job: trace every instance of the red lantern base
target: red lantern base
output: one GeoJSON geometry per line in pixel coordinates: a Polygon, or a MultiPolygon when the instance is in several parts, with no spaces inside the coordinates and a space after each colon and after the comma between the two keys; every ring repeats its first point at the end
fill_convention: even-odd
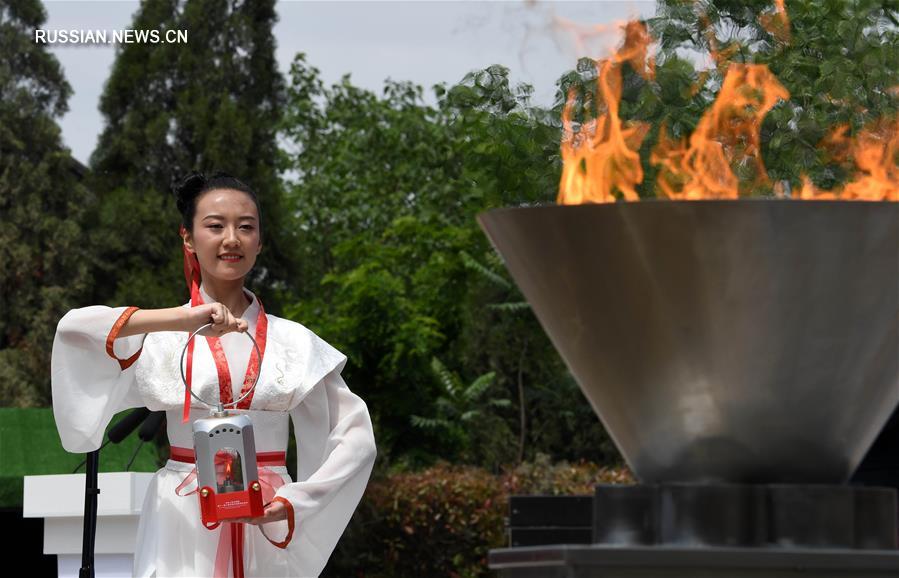
{"type": "Polygon", "coordinates": [[[229,519],[248,517],[261,517],[264,512],[261,487],[258,481],[251,481],[248,490],[218,494],[210,486],[205,486],[199,489],[198,493],[202,520],[206,527],[215,527],[220,523],[229,519]]]}

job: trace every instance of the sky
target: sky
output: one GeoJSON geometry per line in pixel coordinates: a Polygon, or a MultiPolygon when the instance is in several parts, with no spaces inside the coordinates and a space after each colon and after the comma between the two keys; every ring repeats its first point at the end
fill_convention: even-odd
{"type": "MultiPolygon", "coordinates": [[[[433,103],[432,86],[439,83],[455,84],[471,71],[499,63],[509,68],[512,82],[526,82],[534,87],[534,104],[550,105],[556,93],[555,82],[563,72],[574,68],[579,56],[601,57],[608,55],[619,38],[616,23],[638,16],[651,16],[655,9],[655,1],[450,1],[278,1],[276,10],[280,19],[274,30],[279,68],[286,76],[295,53],[305,52],[309,64],[319,69],[325,84],[332,84],[348,73],[353,84],[381,93],[385,79],[411,81],[426,88],[425,99],[433,103]]],[[[115,45],[55,44],[48,47],[62,65],[74,93],[69,101],[69,111],[60,120],[64,141],[78,160],[86,164],[103,128],[103,120],[97,108],[102,90],[117,51],[115,45]]],[[[140,2],[129,0],[43,0],[48,17],[44,30],[121,30],[129,28],[140,2]]]]}

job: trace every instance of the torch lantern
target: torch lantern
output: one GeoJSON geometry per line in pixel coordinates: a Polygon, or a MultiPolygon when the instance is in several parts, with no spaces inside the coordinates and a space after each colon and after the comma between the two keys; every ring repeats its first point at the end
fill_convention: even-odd
{"type": "MultiPolygon", "coordinates": [[[[229,404],[209,404],[191,391],[193,397],[213,409],[213,413],[207,418],[196,420],[192,425],[197,474],[198,492],[202,522],[209,529],[214,529],[220,523],[229,519],[262,516],[264,512],[262,489],[259,479],[253,426],[249,416],[242,414],[232,414],[225,410],[225,405],[235,405],[252,393],[258,382],[258,372],[253,386],[241,397],[229,404]]],[[[187,385],[184,370],[184,354],[191,339],[201,331],[212,325],[208,324],[195,331],[189,338],[182,353],[181,369],[183,382],[187,385]]],[[[247,332],[260,359],[261,353],[253,337],[247,332]]]]}
{"type": "Polygon", "coordinates": [[[208,526],[228,519],[242,517],[257,517],[263,515],[262,493],[257,468],[253,426],[247,415],[227,415],[223,417],[213,417],[197,420],[193,425],[199,499],[203,523],[208,526]]]}

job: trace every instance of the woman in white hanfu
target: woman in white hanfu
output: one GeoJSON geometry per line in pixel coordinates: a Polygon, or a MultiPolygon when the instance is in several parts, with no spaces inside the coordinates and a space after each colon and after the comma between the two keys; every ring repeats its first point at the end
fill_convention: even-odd
{"type": "Polygon", "coordinates": [[[171,309],[141,310],[135,307],[90,306],[69,311],[59,322],[53,346],[51,367],[53,410],[64,449],[82,454],[100,448],[106,427],[117,412],[138,407],[166,411],[171,458],[154,476],[144,500],[139,525],[133,571],[136,577],[314,577],[319,576],[366,488],[377,452],[367,404],[347,387],[340,374],[347,358],[301,324],[265,313],[261,301],[242,285],[261,250],[260,213],[255,193],[244,183],[220,172],[208,178],[194,172],[173,190],[183,219],[181,231],[191,302],[171,309]],[[258,374],[258,387],[236,409],[248,414],[253,424],[258,465],[266,504],[263,517],[223,523],[210,531],[202,524],[197,494],[191,423],[210,414],[209,409],[186,394],[179,365],[188,335],[209,322],[214,326],[191,341],[186,366],[191,390],[204,400],[228,403],[246,393],[258,374]],[[297,451],[297,481],[291,479],[285,466],[289,416],[293,420],[297,451]],[[245,332],[251,332],[263,353],[260,360],[245,332]]]}

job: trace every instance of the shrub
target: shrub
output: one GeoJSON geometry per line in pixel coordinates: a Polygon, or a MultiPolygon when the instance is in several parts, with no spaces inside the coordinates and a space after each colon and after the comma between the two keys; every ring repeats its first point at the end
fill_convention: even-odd
{"type": "Polygon", "coordinates": [[[371,578],[416,576],[476,577],[488,575],[487,556],[489,549],[507,546],[506,523],[509,496],[515,494],[591,494],[595,485],[601,483],[629,483],[634,481],[627,469],[603,467],[589,462],[552,464],[547,455],[539,454],[534,462],[507,469],[496,476],[481,468],[442,463],[418,472],[395,473],[371,481],[361,503],[323,576],[340,577],[350,576],[371,578]]]}

